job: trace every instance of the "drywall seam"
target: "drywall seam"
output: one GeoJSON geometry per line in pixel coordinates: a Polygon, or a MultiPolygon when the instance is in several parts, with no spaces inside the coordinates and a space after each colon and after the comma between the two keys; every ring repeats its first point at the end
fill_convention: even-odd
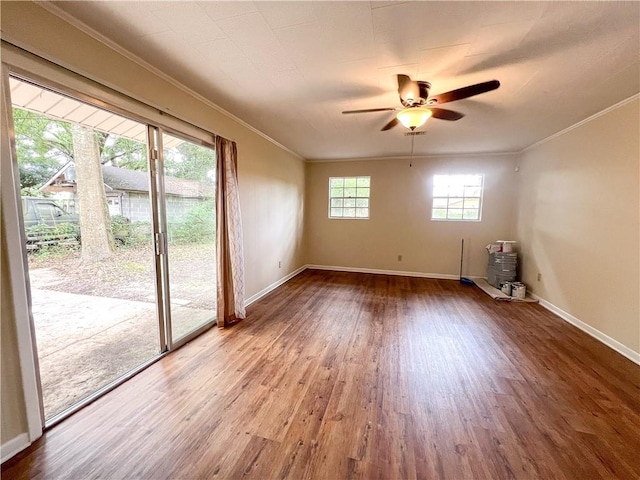
{"type": "Polygon", "coordinates": [[[540,305],[555,314],[562,319],[578,328],[633,362],[640,365],[640,352],[636,352],[628,347],[595,328],[580,320],[574,316],[535,294],[530,293],[531,297],[539,301],[540,305]]]}
{"type": "Polygon", "coordinates": [[[640,92],[630,97],[621,101],[574,124],[560,131],[553,134],[526,147],[519,152],[521,154],[527,151],[563,135],[595,119],[621,107],[639,98],[640,98],[640,92]]]}
{"type": "Polygon", "coordinates": [[[273,283],[263,289],[257,293],[246,299],[244,303],[245,307],[250,305],[263,297],[292,278],[296,276],[300,273],[304,271],[308,266],[304,265],[273,283]]]}
{"type": "Polygon", "coordinates": [[[447,274],[429,273],[406,271],[401,271],[377,269],[364,268],[321,265],[315,265],[310,264],[306,265],[307,269],[336,271],[343,272],[362,273],[379,274],[388,275],[413,277],[439,279],[456,280],[460,279],[458,275],[447,274]]]}
{"type": "Polygon", "coordinates": [[[252,126],[244,121],[200,94],[196,92],[147,62],[90,27],[74,17],[65,12],[58,7],[48,2],[38,2],[38,5],[84,33],[90,36],[126,58],[132,61],[146,69],[153,74],[164,80],[224,115],[256,134],[299,159],[305,161],[304,157],[288,148],[258,129],[252,126]]]}
{"type": "Polygon", "coordinates": [[[1,454],[0,455],[0,463],[3,463],[11,458],[18,453],[26,448],[30,445],[29,438],[27,433],[22,433],[2,444],[0,447],[1,454]]]}

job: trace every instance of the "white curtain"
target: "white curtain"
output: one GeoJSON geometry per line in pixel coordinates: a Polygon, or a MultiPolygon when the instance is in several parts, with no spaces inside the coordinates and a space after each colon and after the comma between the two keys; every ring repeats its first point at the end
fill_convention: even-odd
{"type": "Polygon", "coordinates": [[[217,280],[217,309],[218,327],[224,327],[234,324],[245,317],[244,298],[244,270],[243,241],[239,197],[237,173],[237,148],[235,142],[216,136],[217,175],[216,208],[217,280]]]}

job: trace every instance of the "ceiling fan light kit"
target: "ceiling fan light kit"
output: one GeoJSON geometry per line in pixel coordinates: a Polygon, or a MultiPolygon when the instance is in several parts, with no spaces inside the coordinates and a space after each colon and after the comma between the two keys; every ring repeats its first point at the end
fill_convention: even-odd
{"type": "Polygon", "coordinates": [[[411,107],[413,108],[408,108],[401,111],[397,114],[397,118],[404,126],[412,131],[421,126],[425,124],[428,119],[432,116],[432,111],[428,109],[420,107],[411,107]]]}
{"type": "Polygon", "coordinates": [[[424,81],[413,81],[408,75],[397,74],[398,92],[403,109],[390,107],[343,111],[342,114],[365,113],[387,111],[401,111],[380,130],[385,131],[394,127],[399,123],[412,131],[421,126],[432,116],[437,119],[449,121],[456,121],[464,117],[463,113],[435,107],[441,104],[460,100],[491,91],[500,87],[500,81],[494,80],[472,85],[436,95],[430,96],[431,83],[424,81]]]}

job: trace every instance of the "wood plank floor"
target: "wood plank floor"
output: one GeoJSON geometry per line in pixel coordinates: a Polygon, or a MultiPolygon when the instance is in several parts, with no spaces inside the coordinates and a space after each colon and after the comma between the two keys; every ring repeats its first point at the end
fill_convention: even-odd
{"type": "Polygon", "coordinates": [[[438,479],[532,479],[636,479],[640,477],[640,367],[535,304],[496,303],[478,289],[453,281],[307,270],[249,308],[247,320],[227,331],[212,330],[157,363],[48,432],[42,439],[2,466],[2,478],[95,478],[196,479],[200,478],[297,479],[438,479]]]}

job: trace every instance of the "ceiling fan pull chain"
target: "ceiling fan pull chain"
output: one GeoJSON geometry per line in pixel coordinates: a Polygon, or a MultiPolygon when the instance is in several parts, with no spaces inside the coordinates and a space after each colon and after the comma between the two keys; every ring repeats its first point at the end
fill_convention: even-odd
{"type": "Polygon", "coordinates": [[[412,163],[414,150],[414,140],[415,136],[412,135],[411,138],[411,148],[410,165],[408,166],[412,167],[412,163]]]}

